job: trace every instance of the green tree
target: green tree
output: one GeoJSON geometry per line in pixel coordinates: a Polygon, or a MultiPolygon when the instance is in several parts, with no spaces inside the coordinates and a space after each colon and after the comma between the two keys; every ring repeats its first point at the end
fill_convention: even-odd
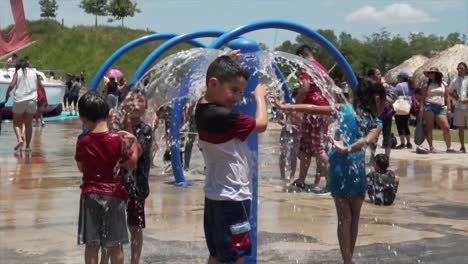
{"type": "Polygon", "coordinates": [[[95,25],[97,28],[97,17],[100,16],[106,16],[107,14],[107,0],[81,0],[81,2],[79,6],[80,8],[84,9],[85,12],[89,14],[95,15],[95,25]]]}
{"type": "Polygon", "coordinates": [[[452,32],[447,36],[445,41],[446,41],[449,47],[453,46],[457,44],[462,44],[464,43],[463,39],[464,35],[459,34],[461,33],[456,32],[452,32]]]}
{"type": "Polygon", "coordinates": [[[137,13],[141,13],[141,10],[137,8],[137,4],[133,2],[130,0],[111,0],[111,1],[107,7],[107,9],[108,13],[116,19],[122,21],[122,28],[124,25],[124,18],[129,16],[132,17],[137,13]]]}
{"type": "Polygon", "coordinates": [[[41,8],[41,12],[40,17],[51,18],[55,18],[57,14],[56,14],[58,9],[58,5],[56,1],[57,0],[39,0],[39,4],[41,8]]]}
{"type": "Polygon", "coordinates": [[[274,49],[276,50],[290,53],[295,54],[296,51],[299,46],[297,43],[295,43],[293,44],[290,40],[286,40],[279,46],[274,49]]]}

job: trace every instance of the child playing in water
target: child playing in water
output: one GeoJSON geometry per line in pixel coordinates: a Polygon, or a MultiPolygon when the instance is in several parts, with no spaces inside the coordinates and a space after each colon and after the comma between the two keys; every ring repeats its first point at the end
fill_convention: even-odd
{"type": "MultiPolygon", "coordinates": [[[[355,114],[349,104],[337,105],[336,109],[341,109],[338,122],[339,126],[334,136],[327,136],[334,147],[329,153],[329,187],[334,200],[338,218],[338,236],[342,257],[345,264],[352,264],[352,258],[357,237],[361,206],[364,200],[367,184],[365,170],[365,161],[364,148],[373,142],[378,136],[382,128],[376,121],[376,116],[380,115],[383,109],[383,103],[385,99],[385,91],[382,85],[371,81],[360,81],[360,85],[355,95],[355,114]]],[[[315,114],[330,115],[334,109],[330,106],[319,106],[307,104],[289,105],[282,105],[276,100],[278,107],[284,110],[291,110],[315,114]]]]}
{"type": "MultiPolygon", "coordinates": [[[[129,195],[129,199],[127,205],[127,224],[130,230],[131,252],[131,264],[139,264],[142,249],[143,237],[142,229],[145,228],[145,210],[144,212],[145,200],[149,194],[149,185],[148,181],[151,162],[151,153],[153,137],[152,128],[141,120],[147,108],[147,103],[145,93],[137,88],[128,93],[122,104],[121,117],[114,121],[120,124],[120,128],[133,134],[136,138],[140,147],[140,155],[138,159],[136,169],[132,171],[127,180],[127,188],[129,195]]],[[[103,254],[101,264],[107,263],[107,259],[103,254]]]]}
{"type": "Polygon", "coordinates": [[[279,160],[281,179],[285,180],[286,165],[289,155],[290,167],[290,172],[289,181],[291,184],[294,182],[297,160],[299,154],[299,150],[301,134],[301,124],[302,120],[294,113],[285,113],[283,112],[278,114],[279,118],[278,122],[282,127],[280,135],[280,145],[281,143],[279,160]]]}
{"type": "Polygon", "coordinates": [[[327,136],[334,147],[329,154],[329,186],[334,200],[338,218],[338,224],[337,231],[342,257],[345,264],[351,264],[357,238],[359,221],[361,208],[367,187],[365,164],[365,148],[371,144],[378,136],[382,129],[382,127],[377,118],[382,113],[385,100],[385,90],[381,84],[370,80],[361,80],[354,96],[354,112],[351,106],[346,104],[342,107],[338,122],[339,127],[334,136],[327,136]]]}
{"type": "Polygon", "coordinates": [[[86,244],[85,253],[85,263],[98,263],[99,246],[106,248],[112,263],[124,263],[122,244],[128,243],[127,226],[125,216],[126,202],[128,195],[121,167],[131,170],[135,167],[138,157],[138,146],[134,136],[125,131],[117,132],[109,131],[107,121],[109,114],[109,107],[105,99],[95,92],[87,92],[78,102],[80,118],[88,132],[80,135],[77,141],[75,158],[79,169],[83,174],[81,189],[78,235],[78,244],[86,244]]]}
{"type": "Polygon", "coordinates": [[[395,199],[399,184],[399,176],[395,175],[394,171],[388,169],[389,165],[389,158],[384,154],[378,154],[375,158],[375,171],[370,173],[367,175],[368,183],[367,191],[371,203],[378,205],[392,205],[395,199]]]}
{"type": "MultiPolygon", "coordinates": [[[[294,182],[294,185],[303,188],[306,186],[305,181],[312,157],[315,157],[317,165],[313,192],[328,193],[328,188],[322,189],[318,186],[321,177],[328,177],[328,173],[327,168],[328,158],[325,146],[325,136],[328,131],[330,119],[326,116],[321,115],[317,116],[307,112],[303,115],[302,132],[300,146],[300,166],[299,179],[294,182]]],[[[314,79],[320,75],[313,76],[310,69],[313,69],[313,65],[328,76],[328,71],[314,58],[312,49],[308,45],[303,45],[296,50],[296,55],[301,56],[312,64],[300,69],[300,75],[301,85],[297,97],[297,103],[305,104],[309,104],[321,106],[329,106],[330,103],[314,79]]]]}
{"type": "Polygon", "coordinates": [[[207,71],[206,80],[206,94],[200,99],[195,112],[195,117],[199,138],[199,146],[202,152],[206,165],[204,223],[205,238],[210,254],[208,264],[221,263],[244,263],[244,256],[250,255],[251,247],[249,234],[250,226],[249,222],[252,193],[252,158],[246,140],[252,132],[262,132],[266,130],[268,121],[265,100],[268,90],[265,85],[259,84],[253,93],[256,103],[256,118],[250,117],[233,109],[234,105],[241,99],[250,74],[236,61],[228,56],[221,56],[211,63],[207,71]]]}

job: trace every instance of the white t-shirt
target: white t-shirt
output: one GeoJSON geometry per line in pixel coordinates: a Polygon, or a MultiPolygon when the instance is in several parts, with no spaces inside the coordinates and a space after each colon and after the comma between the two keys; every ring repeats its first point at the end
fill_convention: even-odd
{"type": "Polygon", "coordinates": [[[440,85],[434,82],[433,82],[428,86],[427,91],[427,95],[426,100],[427,102],[443,106],[445,105],[445,85],[443,84],[440,85]]]}
{"type": "MultiPolygon", "coordinates": [[[[449,87],[449,90],[451,93],[456,92],[459,98],[459,101],[467,98],[468,96],[468,75],[467,75],[462,78],[458,76],[457,76],[455,80],[452,81],[449,87]]],[[[457,103],[455,107],[457,109],[464,110],[468,110],[468,104],[465,104],[457,103]]]]}
{"type": "Polygon", "coordinates": [[[211,200],[230,200],[239,201],[252,199],[252,186],[251,182],[253,161],[251,153],[245,140],[255,127],[256,122],[254,118],[248,116],[229,108],[212,104],[198,104],[196,109],[195,116],[199,138],[199,146],[204,158],[206,167],[205,192],[205,196],[211,200]]]}
{"type": "Polygon", "coordinates": [[[35,70],[30,68],[26,68],[25,70],[19,69],[17,72],[17,83],[15,88],[14,97],[14,102],[21,102],[29,100],[37,100],[37,75],[35,70]]]}

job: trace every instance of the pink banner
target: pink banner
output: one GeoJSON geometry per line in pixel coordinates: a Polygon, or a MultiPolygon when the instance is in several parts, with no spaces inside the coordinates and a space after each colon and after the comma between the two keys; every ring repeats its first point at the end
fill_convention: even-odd
{"type": "Polygon", "coordinates": [[[11,9],[13,14],[14,20],[14,25],[10,32],[6,33],[2,31],[0,25],[0,58],[4,55],[15,51],[25,46],[27,46],[30,42],[26,21],[23,4],[23,0],[10,0],[11,9]]]}

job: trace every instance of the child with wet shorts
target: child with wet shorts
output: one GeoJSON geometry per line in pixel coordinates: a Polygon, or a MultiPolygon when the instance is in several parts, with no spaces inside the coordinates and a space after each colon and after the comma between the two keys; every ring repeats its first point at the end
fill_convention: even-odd
{"type": "Polygon", "coordinates": [[[269,89],[264,85],[260,83],[252,94],[256,103],[256,114],[255,119],[232,108],[241,99],[250,74],[239,63],[229,56],[221,56],[213,61],[207,70],[206,81],[207,88],[204,96],[198,102],[195,112],[195,117],[199,138],[199,144],[206,166],[204,220],[204,227],[205,237],[210,256],[207,263],[244,263],[244,256],[250,255],[251,247],[249,232],[250,228],[249,220],[252,196],[252,158],[246,139],[253,132],[262,132],[266,130],[268,122],[265,99],[269,89]]]}
{"type": "Polygon", "coordinates": [[[399,176],[395,175],[394,171],[388,169],[389,165],[389,159],[387,155],[383,154],[378,154],[375,158],[375,171],[368,174],[367,176],[368,182],[367,192],[371,203],[378,205],[392,205],[395,199],[399,184],[399,176]]]}
{"type": "Polygon", "coordinates": [[[99,248],[104,247],[110,256],[112,263],[123,263],[124,259],[122,245],[128,242],[127,227],[125,213],[128,194],[123,176],[122,169],[133,170],[137,162],[139,150],[135,137],[126,131],[113,132],[108,129],[107,120],[109,113],[109,108],[105,99],[95,92],[87,92],[78,102],[80,118],[87,132],[80,135],[77,140],[75,157],[79,170],[83,173],[81,189],[78,235],[78,244],[86,244],[85,253],[85,263],[97,263],[99,248]]]}
{"type": "MultiPolygon", "coordinates": [[[[126,175],[126,185],[129,195],[129,199],[127,203],[127,224],[130,231],[131,251],[131,264],[139,263],[142,250],[143,236],[142,232],[145,227],[145,210],[144,212],[145,200],[149,194],[149,175],[151,164],[151,156],[153,137],[153,132],[151,126],[143,122],[142,118],[146,112],[147,106],[146,96],[144,91],[139,89],[134,89],[128,92],[121,105],[123,107],[112,121],[119,129],[127,131],[135,136],[139,145],[141,154],[138,159],[137,163],[137,167],[126,175]]],[[[108,263],[108,257],[103,254],[100,264],[104,264],[108,263]]]]}
{"type": "Polygon", "coordinates": [[[299,153],[301,134],[301,126],[302,120],[296,113],[292,112],[289,113],[281,112],[278,115],[278,122],[282,127],[280,134],[280,153],[279,162],[281,179],[286,179],[285,175],[287,168],[287,162],[289,161],[290,168],[290,172],[289,181],[291,184],[294,182],[297,163],[297,158],[299,157],[299,153]]]}

